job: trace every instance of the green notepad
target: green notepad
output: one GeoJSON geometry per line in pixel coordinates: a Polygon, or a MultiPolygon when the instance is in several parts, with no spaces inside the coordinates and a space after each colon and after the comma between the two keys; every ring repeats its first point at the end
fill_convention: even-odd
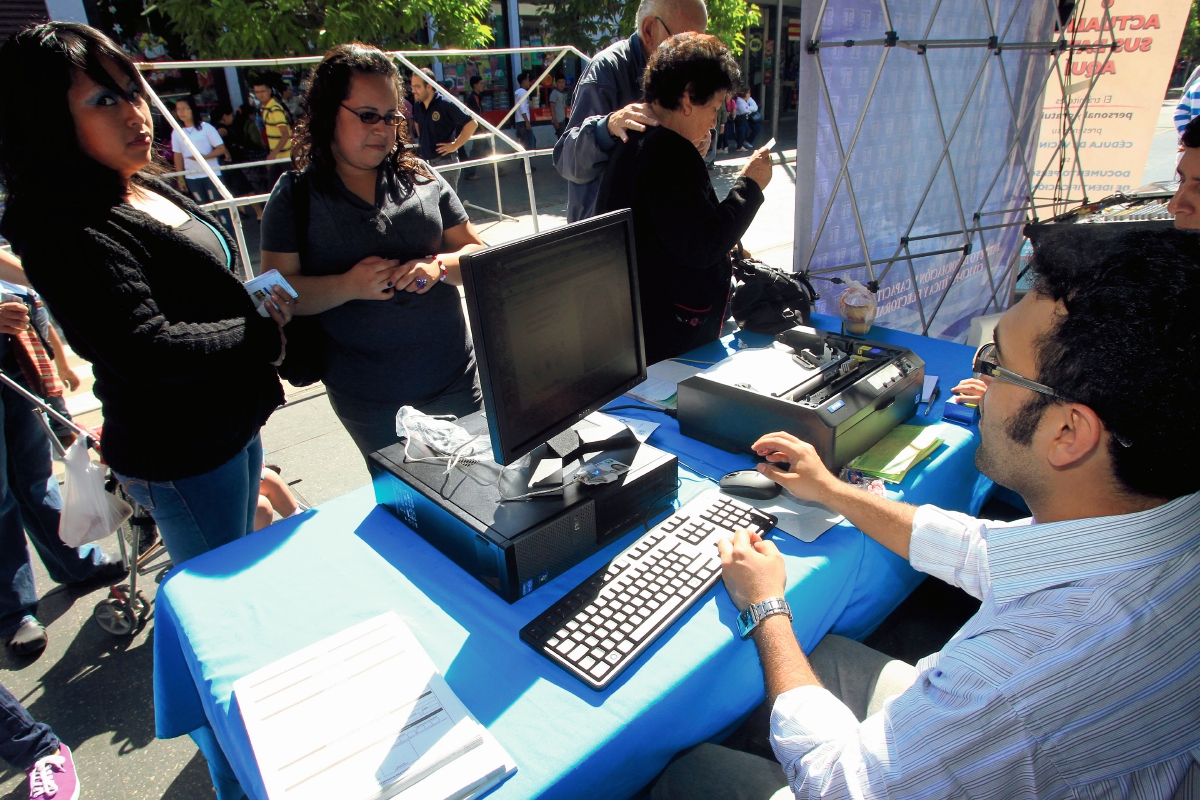
{"type": "Polygon", "coordinates": [[[866,452],[849,463],[848,467],[893,483],[900,483],[912,467],[930,455],[944,440],[937,436],[937,426],[900,425],[892,430],[866,452]]]}

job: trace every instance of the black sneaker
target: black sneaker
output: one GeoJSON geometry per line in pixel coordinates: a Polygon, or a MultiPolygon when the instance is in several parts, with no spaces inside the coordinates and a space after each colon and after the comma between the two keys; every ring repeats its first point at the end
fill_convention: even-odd
{"type": "Polygon", "coordinates": [[[86,589],[97,588],[101,586],[117,584],[127,576],[129,570],[122,561],[112,560],[110,556],[105,555],[104,560],[94,571],[90,576],[79,581],[66,584],[73,589],[86,589]]]}
{"type": "Polygon", "coordinates": [[[20,656],[27,656],[40,652],[45,649],[48,643],[48,636],[46,630],[37,619],[31,616],[27,616],[8,642],[8,646],[11,652],[20,656]]]}

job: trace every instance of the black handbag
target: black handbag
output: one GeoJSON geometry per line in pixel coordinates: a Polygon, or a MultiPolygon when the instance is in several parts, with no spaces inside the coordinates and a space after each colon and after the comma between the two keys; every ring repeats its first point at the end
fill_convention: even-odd
{"type": "Polygon", "coordinates": [[[730,304],[731,315],[741,329],[753,332],[774,335],[796,326],[809,324],[813,304],[819,297],[805,273],[793,274],[766,265],[756,259],[745,257],[739,244],[738,257],[734,259],[734,271],[735,285],[730,304]]]}
{"type": "MultiPolygon", "coordinates": [[[[286,355],[278,370],[280,377],[297,387],[307,386],[322,380],[325,368],[326,335],[318,315],[295,315],[283,329],[286,340],[286,355]]],[[[310,192],[308,177],[302,172],[293,170],[292,198],[296,235],[302,275],[308,259],[308,248],[307,235],[309,222],[310,192]]]]}

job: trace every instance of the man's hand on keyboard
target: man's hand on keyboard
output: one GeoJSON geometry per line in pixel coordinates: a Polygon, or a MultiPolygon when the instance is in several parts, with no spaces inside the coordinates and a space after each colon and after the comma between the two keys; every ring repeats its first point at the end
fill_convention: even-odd
{"type": "Polygon", "coordinates": [[[826,491],[831,482],[836,483],[836,478],[824,465],[816,451],[811,445],[788,433],[778,432],[761,437],[753,446],[754,451],[772,463],[758,464],[758,470],[802,500],[823,503],[826,491]]]}
{"type": "Polygon", "coordinates": [[[774,543],[744,529],[739,529],[732,539],[723,539],[717,542],[722,564],[723,580],[734,604],[740,611],[752,604],[784,595],[786,576],[784,560],[774,543]]]}

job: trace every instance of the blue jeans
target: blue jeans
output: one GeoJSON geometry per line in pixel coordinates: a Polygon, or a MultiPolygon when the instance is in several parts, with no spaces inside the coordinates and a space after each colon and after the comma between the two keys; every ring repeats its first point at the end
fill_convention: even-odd
{"type": "Polygon", "coordinates": [[[260,437],[256,435],[241,451],[220,467],[200,475],[173,481],[151,481],[117,474],[118,478],[128,494],[150,513],[173,561],[176,566],[198,555],[244,536],[252,531],[259,493],[263,455],[260,437]]]}
{"type": "MultiPolygon", "coordinates": [[[[220,194],[209,178],[205,177],[185,177],[185,181],[189,191],[196,202],[201,204],[216,201],[222,199],[220,194]]],[[[228,210],[222,209],[211,213],[213,213],[221,224],[232,237],[233,234],[232,221],[228,210]]]]}
{"type": "Polygon", "coordinates": [[[536,138],[532,127],[526,128],[526,123],[524,121],[515,123],[516,131],[518,141],[528,150],[533,150],[537,149],[536,138]]]}
{"type": "MultiPolygon", "coordinates": [[[[51,579],[58,583],[72,583],[88,579],[104,560],[104,552],[94,544],[72,549],[61,541],[58,531],[62,502],[52,464],[50,443],[43,429],[34,417],[32,404],[8,387],[0,384],[0,417],[3,421],[3,435],[0,439],[0,637],[7,640],[25,617],[36,613],[38,598],[25,536],[27,532],[51,579]]],[[[26,383],[10,357],[3,359],[6,374],[21,384],[26,383]]]]}
{"type": "Polygon", "coordinates": [[[0,758],[17,770],[26,770],[40,759],[52,754],[59,749],[60,742],[48,725],[35,721],[12,693],[0,684],[0,758]]]}

